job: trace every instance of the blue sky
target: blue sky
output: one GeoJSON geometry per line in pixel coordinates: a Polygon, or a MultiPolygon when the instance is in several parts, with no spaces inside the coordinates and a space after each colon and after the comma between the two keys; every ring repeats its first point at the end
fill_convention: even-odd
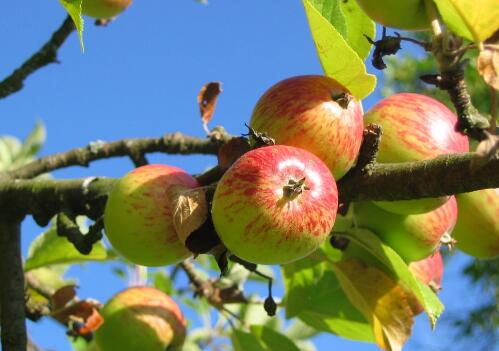
{"type": "MultiPolygon", "coordinates": [[[[0,133],[22,137],[26,136],[37,120],[42,120],[48,129],[48,138],[41,154],[46,155],[85,145],[94,140],[114,140],[129,137],[158,136],[164,133],[179,131],[200,137],[204,136],[196,100],[197,94],[202,85],[210,81],[223,81],[223,91],[210,127],[221,123],[231,134],[243,133],[253,107],[260,95],[275,82],[291,76],[303,74],[321,74],[321,68],[317,58],[300,1],[273,0],[237,1],[211,1],[207,7],[193,0],[137,1],[117,20],[105,28],[94,26],[92,19],[87,19],[84,35],[86,49],[84,55],[80,51],[77,36],[73,34],[58,53],[61,64],[54,64],[37,72],[27,79],[24,90],[0,101],[0,133]]],[[[54,1],[5,1],[0,3],[0,40],[2,47],[0,79],[7,75],[42,45],[65,18],[64,10],[54,1]]],[[[90,264],[71,271],[80,281],[79,296],[91,296],[103,301],[125,286],[124,282],[111,273],[114,264],[90,264]]],[[[92,175],[118,177],[132,168],[130,160],[122,158],[96,162],[88,169],[76,167],[55,172],[57,178],[72,178],[92,175]]],[[[459,296],[466,293],[469,286],[463,283],[458,270],[469,260],[462,254],[452,259],[445,278],[442,298],[450,311],[461,306],[459,296]]],[[[38,325],[29,324],[29,332],[37,343],[46,349],[69,350],[63,330],[48,320],[38,325]]],[[[426,317],[419,317],[407,350],[419,350],[430,345],[442,345],[441,340],[450,330],[444,325],[432,335],[426,317]]],[[[201,156],[184,157],[153,155],[149,161],[173,164],[193,173],[200,172],[216,163],[215,157],[201,156]]],[[[377,350],[374,346],[346,341],[324,333],[314,339],[318,350],[377,350]]],[[[31,240],[42,231],[29,219],[23,223],[23,241],[24,255],[31,240]]],[[[380,98],[374,94],[364,101],[365,111],[380,98]]],[[[187,311],[194,324],[196,317],[187,311]]]]}

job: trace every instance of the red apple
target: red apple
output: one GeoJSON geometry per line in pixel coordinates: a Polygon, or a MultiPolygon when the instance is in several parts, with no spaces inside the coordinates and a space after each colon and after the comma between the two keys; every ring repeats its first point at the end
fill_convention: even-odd
{"type": "Polygon", "coordinates": [[[100,351],[128,351],[145,350],[150,351],[181,350],[186,336],[186,321],[178,305],[168,296],[161,291],[150,287],[132,287],[118,293],[108,301],[100,312],[105,322],[95,333],[96,343],[100,351]]]}
{"type": "Polygon", "coordinates": [[[110,193],[104,212],[104,220],[106,235],[113,247],[122,255],[133,263],[148,266],[158,266],[176,263],[189,256],[190,254],[178,237],[174,227],[172,215],[172,206],[169,196],[171,192],[179,187],[193,188],[199,185],[197,180],[180,168],[172,166],[155,164],[144,166],[134,169],[117,182],[110,193]]]}
{"type": "Polygon", "coordinates": [[[449,236],[453,229],[457,219],[457,206],[455,197],[451,197],[444,205],[430,212],[422,214],[406,215],[400,215],[385,211],[372,203],[368,202],[355,203],[354,208],[355,220],[357,225],[369,229],[375,233],[388,245],[392,248],[407,262],[420,260],[434,253],[439,247],[442,240],[449,241],[449,236]]]}
{"type": "Polygon", "coordinates": [[[416,30],[429,29],[430,25],[427,16],[425,8],[424,0],[357,0],[358,4],[371,19],[385,26],[408,30],[416,30]]]}
{"type": "Polygon", "coordinates": [[[499,256],[499,188],[497,189],[485,189],[469,193],[459,194],[456,196],[459,210],[459,216],[453,234],[454,238],[457,240],[456,247],[461,250],[475,257],[485,259],[491,259],[499,256]]]}
{"type": "MultiPolygon", "coordinates": [[[[454,113],[437,100],[423,95],[410,93],[399,93],[384,99],[367,112],[364,117],[365,124],[375,123],[382,126],[383,130],[377,161],[383,163],[394,163],[416,161],[430,159],[443,154],[469,152],[468,138],[461,133],[456,131],[457,119],[454,113]]],[[[440,206],[447,201],[448,197],[422,199],[403,201],[381,201],[375,203],[388,211],[403,214],[422,213],[430,211],[440,206]]]]}
{"type": "Polygon", "coordinates": [[[293,77],[279,82],[266,91],[255,106],[250,123],[251,127],[260,132],[265,132],[271,137],[275,139],[277,144],[283,144],[298,147],[313,153],[325,163],[333,174],[336,180],[340,179],[352,166],[356,160],[362,140],[363,133],[362,110],[361,104],[339,83],[329,77],[309,75],[293,77]]]}
{"type": "Polygon", "coordinates": [[[106,19],[111,18],[116,16],[125,10],[132,2],[132,0],[82,0],[82,14],[99,19],[106,19]]]}
{"type": "MultiPolygon", "coordinates": [[[[408,266],[414,277],[432,289],[436,293],[440,292],[443,273],[443,263],[442,256],[438,250],[434,254],[420,261],[411,262],[408,266]]],[[[415,297],[411,296],[409,303],[414,314],[416,315],[422,313],[424,309],[419,303],[415,297]]]]}
{"type": "Polygon", "coordinates": [[[247,261],[258,264],[282,264],[294,261],[311,253],[326,240],[334,224],[338,204],[336,183],[326,165],[318,158],[307,151],[293,147],[281,145],[274,145],[253,150],[245,154],[234,163],[219,181],[214,196],[212,206],[212,215],[215,228],[225,246],[235,255],[247,261]]]}

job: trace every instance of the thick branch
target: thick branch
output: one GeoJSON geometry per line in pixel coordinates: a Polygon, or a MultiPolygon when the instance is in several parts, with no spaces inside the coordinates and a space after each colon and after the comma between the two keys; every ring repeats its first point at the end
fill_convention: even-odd
{"type": "Polygon", "coordinates": [[[14,218],[3,215],[0,218],[0,304],[1,316],[0,320],[1,332],[1,341],[2,349],[6,351],[12,351],[26,350],[27,346],[27,339],[25,318],[24,278],[22,265],[20,241],[20,226],[21,218],[14,218]]]}
{"type": "Polygon", "coordinates": [[[49,64],[58,62],[57,59],[57,51],[75,28],[71,18],[68,16],[61,25],[52,35],[48,42],[43,45],[38,52],[35,53],[9,76],[0,82],[0,99],[5,97],[22,89],[24,81],[28,76],[37,70],[49,64]]]}
{"type": "Polygon", "coordinates": [[[139,159],[147,153],[160,152],[171,154],[217,154],[219,148],[229,137],[225,134],[218,138],[198,138],[185,135],[178,132],[171,134],[167,134],[162,137],[156,138],[143,138],[125,139],[118,141],[108,143],[100,141],[91,143],[87,146],[41,158],[31,163],[16,170],[6,173],[12,178],[31,178],[41,174],[65,167],[74,166],[83,166],[87,167],[91,161],[107,158],[121,156],[127,156],[133,159],[139,159]]]}

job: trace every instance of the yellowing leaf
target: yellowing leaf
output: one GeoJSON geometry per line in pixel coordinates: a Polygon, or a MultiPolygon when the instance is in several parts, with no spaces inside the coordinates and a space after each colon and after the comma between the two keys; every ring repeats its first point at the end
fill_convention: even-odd
{"type": "Polygon", "coordinates": [[[488,85],[492,87],[497,90],[499,90],[499,29],[494,35],[485,41],[483,51],[482,49],[477,59],[477,69],[479,73],[488,85]]]}
{"type": "Polygon", "coordinates": [[[410,335],[413,323],[413,314],[409,305],[406,293],[403,288],[391,279],[378,268],[366,265],[356,259],[347,259],[333,264],[333,270],[350,301],[366,318],[371,324],[378,346],[385,350],[400,351],[410,335]]]}
{"type": "Polygon", "coordinates": [[[84,25],[84,21],[81,15],[82,4],[82,0],[59,0],[60,3],[65,9],[73,21],[79,36],[81,51],[84,51],[83,35],[84,25]]]}
{"type": "Polygon", "coordinates": [[[208,216],[208,206],[205,195],[206,189],[201,187],[192,189],[179,186],[172,190],[170,197],[172,201],[174,212],[174,224],[177,234],[182,242],[185,243],[190,234],[204,223],[208,216]]]}
{"type": "Polygon", "coordinates": [[[459,14],[473,36],[475,42],[481,42],[488,38],[499,29],[499,2],[496,0],[481,0],[478,2],[475,0],[448,0],[459,14]]]}
{"type": "Polygon", "coordinates": [[[306,13],[311,31],[317,50],[321,64],[326,75],[333,78],[346,87],[353,95],[359,99],[363,98],[370,94],[374,89],[376,85],[376,76],[366,73],[366,68],[362,60],[358,55],[348,44],[338,31],[334,28],[328,20],[322,16],[318,10],[311,4],[309,0],[303,0],[306,13]]]}

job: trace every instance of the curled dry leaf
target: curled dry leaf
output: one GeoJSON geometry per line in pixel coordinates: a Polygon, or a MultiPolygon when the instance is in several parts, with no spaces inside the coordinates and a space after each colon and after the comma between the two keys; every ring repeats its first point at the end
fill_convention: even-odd
{"type": "Polygon", "coordinates": [[[246,152],[250,151],[250,147],[249,143],[247,139],[243,137],[234,137],[220,148],[217,156],[218,160],[218,164],[221,169],[227,169],[241,156],[246,152]]]}
{"type": "Polygon", "coordinates": [[[52,317],[64,325],[73,325],[74,327],[69,331],[70,335],[85,335],[97,330],[104,321],[98,310],[101,306],[100,302],[90,299],[79,301],[70,304],[63,308],[55,311],[52,313],[52,317]]]}
{"type": "Polygon", "coordinates": [[[472,169],[479,169],[490,160],[499,158],[499,135],[495,135],[485,131],[486,138],[478,144],[474,158],[472,159],[471,166],[472,169]]]}
{"type": "Polygon", "coordinates": [[[76,286],[74,285],[67,285],[60,288],[56,291],[54,293],[51,298],[52,306],[52,310],[56,311],[62,308],[72,300],[76,295],[76,286]]]}
{"type": "Polygon", "coordinates": [[[222,92],[221,86],[221,82],[209,82],[202,87],[198,95],[198,104],[199,104],[203,127],[207,134],[210,133],[207,125],[212,118],[215,109],[218,96],[222,92]]]}
{"type": "Polygon", "coordinates": [[[174,211],[173,212],[174,226],[180,240],[185,243],[191,233],[200,227],[206,220],[208,216],[208,205],[206,199],[206,188],[202,187],[194,188],[188,188],[181,186],[176,186],[172,191],[170,196],[174,211]]]}
{"type": "Polygon", "coordinates": [[[487,84],[499,91],[499,31],[497,31],[492,37],[486,40],[481,51],[477,58],[477,69],[480,74],[487,84]]]}

